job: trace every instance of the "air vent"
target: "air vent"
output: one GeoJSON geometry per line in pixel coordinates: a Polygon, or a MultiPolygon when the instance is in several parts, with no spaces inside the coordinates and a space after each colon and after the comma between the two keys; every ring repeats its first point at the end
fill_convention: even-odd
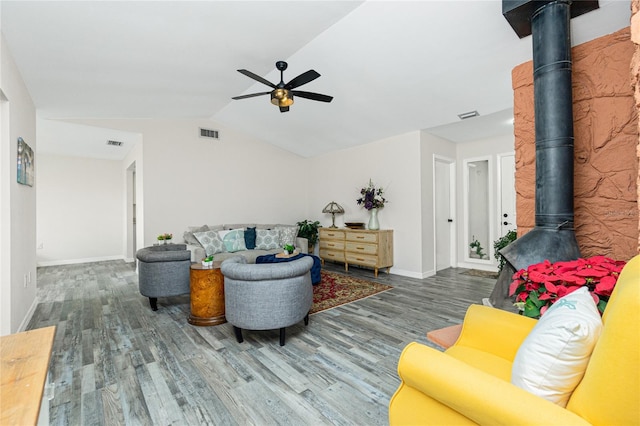
{"type": "Polygon", "coordinates": [[[118,147],[123,145],[123,142],[111,140],[108,140],[107,143],[107,145],[115,146],[119,146],[118,147]]]}
{"type": "Polygon", "coordinates": [[[201,128],[200,129],[200,137],[210,138],[215,139],[219,139],[219,132],[216,130],[201,128]]]}
{"type": "Polygon", "coordinates": [[[468,119],[470,118],[479,116],[479,113],[476,111],[469,111],[471,112],[461,113],[463,114],[458,114],[458,117],[462,120],[468,119]]]}

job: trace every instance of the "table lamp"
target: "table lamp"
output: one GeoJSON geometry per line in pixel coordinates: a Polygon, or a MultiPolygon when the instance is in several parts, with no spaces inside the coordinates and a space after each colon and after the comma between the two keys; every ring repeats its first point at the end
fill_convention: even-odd
{"type": "Polygon", "coordinates": [[[326,205],[322,211],[324,213],[331,213],[332,215],[332,226],[329,228],[337,228],[335,225],[335,215],[336,213],[340,213],[340,214],[344,213],[344,209],[338,204],[333,201],[326,205]]]}

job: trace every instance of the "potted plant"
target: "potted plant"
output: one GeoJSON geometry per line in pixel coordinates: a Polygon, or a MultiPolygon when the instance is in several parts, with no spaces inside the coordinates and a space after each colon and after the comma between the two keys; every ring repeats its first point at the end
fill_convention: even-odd
{"type": "Polygon", "coordinates": [[[213,266],[213,261],[214,257],[215,256],[211,255],[206,257],[202,260],[202,263],[203,267],[209,267],[213,266]]]}
{"type": "Polygon", "coordinates": [[[500,273],[506,263],[506,259],[498,252],[517,239],[517,232],[514,230],[510,230],[509,232],[500,238],[494,241],[494,255],[498,262],[498,272],[500,273]]]}
{"type": "Polygon", "coordinates": [[[298,233],[298,237],[306,238],[309,243],[309,253],[313,253],[316,242],[317,243],[319,231],[318,230],[320,226],[320,222],[316,221],[312,222],[308,220],[305,220],[300,222],[296,222],[299,228],[298,233]]]}
{"type": "Polygon", "coordinates": [[[513,280],[509,288],[509,296],[515,296],[515,304],[524,316],[535,318],[542,316],[549,307],[563,296],[572,292],[584,286],[588,287],[601,315],[605,309],[610,296],[616,284],[619,275],[626,263],[603,256],[596,256],[589,258],[581,258],[569,261],[559,261],[552,264],[548,259],[540,263],[531,265],[526,269],[521,269],[513,275],[513,280]]]}
{"type": "Polygon", "coordinates": [[[470,256],[482,259],[486,255],[483,251],[483,247],[482,247],[480,242],[474,237],[476,236],[472,236],[473,240],[469,245],[473,252],[470,253],[470,256]]]}
{"type": "Polygon", "coordinates": [[[157,238],[159,244],[168,244],[171,242],[172,238],[172,234],[166,233],[162,234],[160,234],[157,238]]]}
{"type": "Polygon", "coordinates": [[[290,255],[294,253],[295,248],[294,246],[290,244],[286,244],[283,248],[285,254],[290,255]]]}

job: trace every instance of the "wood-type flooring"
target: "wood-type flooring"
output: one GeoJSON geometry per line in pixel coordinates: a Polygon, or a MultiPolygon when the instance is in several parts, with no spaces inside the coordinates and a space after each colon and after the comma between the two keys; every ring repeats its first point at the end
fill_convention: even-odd
{"type": "MultiPolygon", "coordinates": [[[[53,325],[57,326],[49,373],[55,394],[49,402],[50,424],[55,425],[379,425],[388,424],[388,402],[399,384],[396,369],[399,356],[405,345],[414,340],[437,348],[425,338],[427,331],[461,322],[468,304],[479,303],[492,292],[496,280],[462,274],[466,270],[453,268],[439,272],[436,276],[421,280],[380,273],[377,281],[393,285],[393,289],[355,302],[312,315],[307,328],[302,323],[288,328],[286,346],[278,345],[278,331],[244,331],[245,343],[237,343],[230,323],[205,328],[188,324],[189,295],[158,299],[158,311],[151,310],[147,299],[139,294],[134,264],[117,261],[101,262],[38,268],[38,305],[28,327],[32,329],[53,325]]],[[[348,275],[376,281],[372,270],[352,267],[348,275]]],[[[326,269],[344,273],[342,265],[327,263],[326,269]]]]}

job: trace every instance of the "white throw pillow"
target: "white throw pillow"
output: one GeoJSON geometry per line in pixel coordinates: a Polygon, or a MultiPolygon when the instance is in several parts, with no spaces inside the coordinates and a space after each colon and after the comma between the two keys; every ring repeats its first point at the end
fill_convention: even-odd
{"type": "Polygon", "coordinates": [[[279,245],[281,248],[288,244],[295,246],[298,228],[294,226],[277,226],[276,229],[278,231],[279,245]]]}
{"type": "Polygon", "coordinates": [[[263,250],[270,250],[279,248],[279,235],[278,231],[274,229],[272,230],[260,229],[256,229],[256,249],[263,250]]]}
{"type": "Polygon", "coordinates": [[[593,349],[601,333],[602,320],[594,301],[586,286],[581,288],[559,299],[543,315],[519,348],[513,364],[511,382],[515,385],[565,408],[572,393],[581,380],[583,376],[593,349]]]}
{"type": "Polygon", "coordinates": [[[207,231],[203,232],[198,232],[194,233],[194,237],[198,240],[205,250],[206,255],[208,256],[223,252],[225,251],[223,242],[216,231],[207,231]]]}
{"type": "Polygon", "coordinates": [[[240,229],[236,229],[228,232],[224,235],[223,241],[226,251],[232,253],[234,252],[247,250],[245,243],[244,236],[244,230],[240,229]]]}

